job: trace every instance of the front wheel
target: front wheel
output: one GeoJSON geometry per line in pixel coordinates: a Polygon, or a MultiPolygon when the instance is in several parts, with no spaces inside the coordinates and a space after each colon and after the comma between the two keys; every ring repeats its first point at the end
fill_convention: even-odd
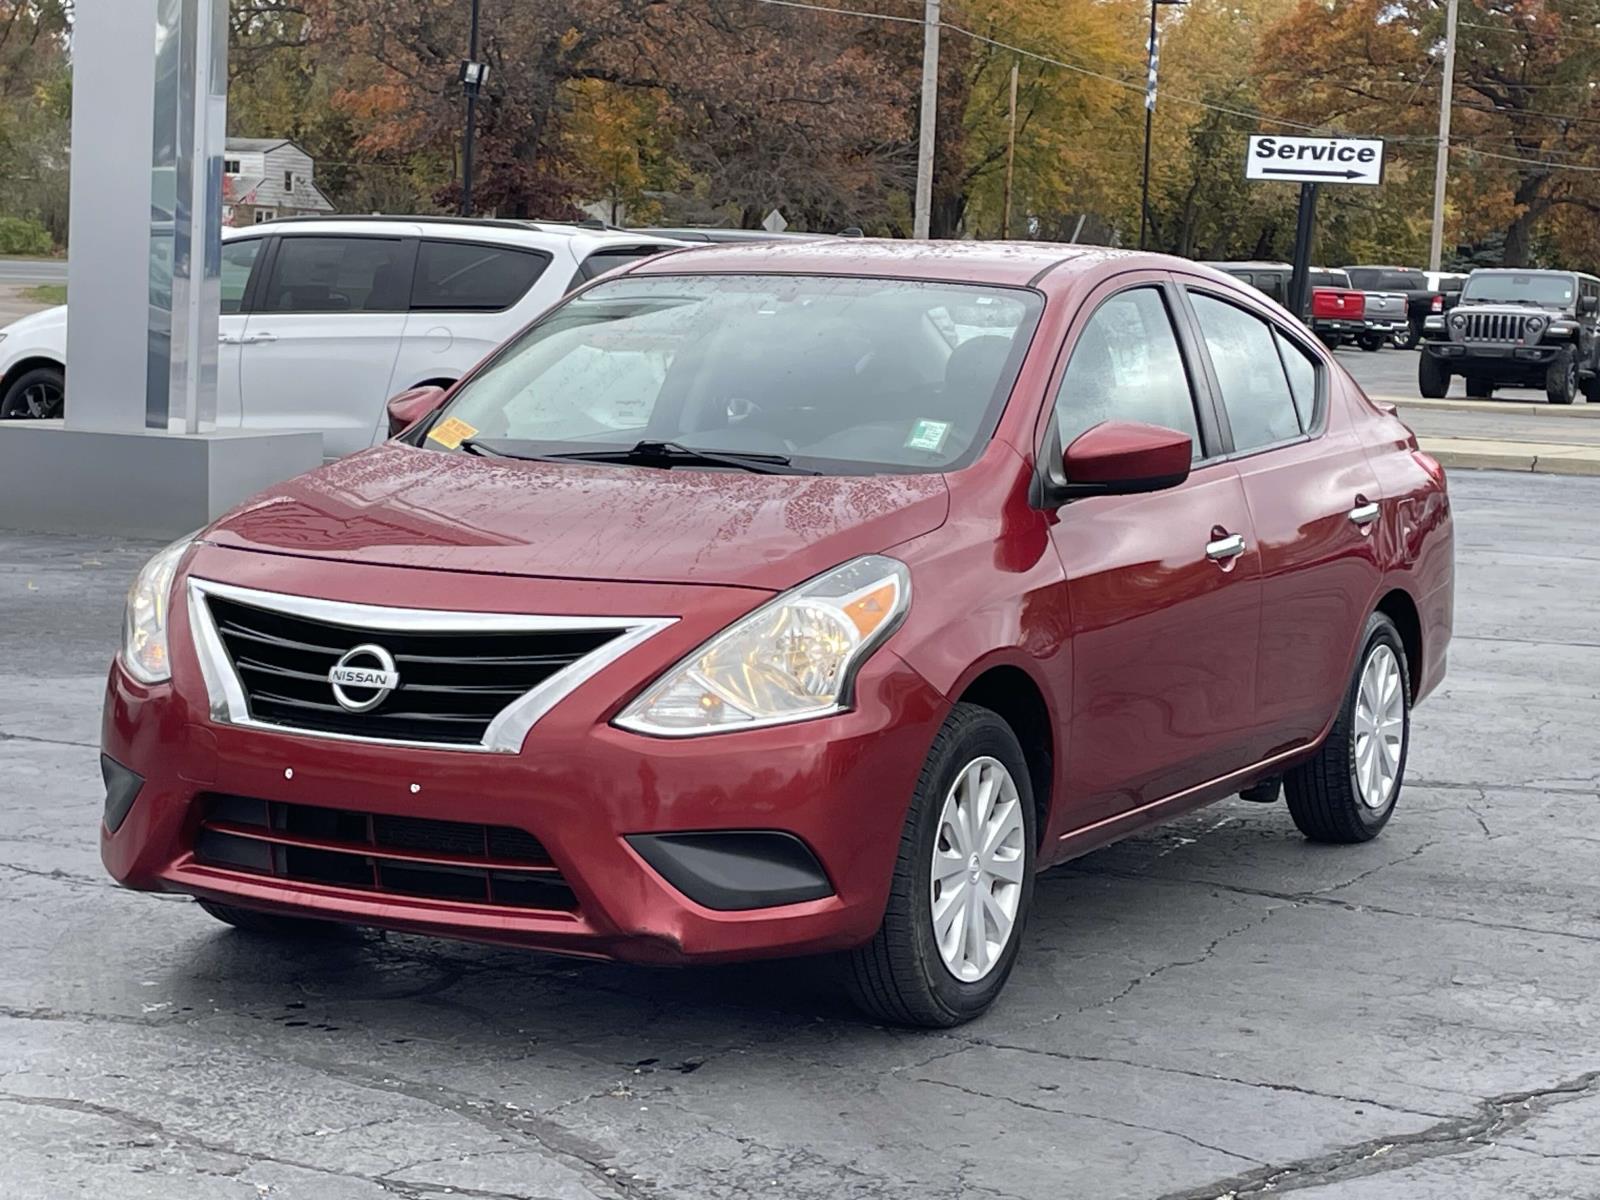
{"type": "Polygon", "coordinates": [[[1545,385],[1548,403],[1559,405],[1571,405],[1579,391],[1578,368],[1575,356],[1569,352],[1547,369],[1545,385]]]}
{"type": "Polygon", "coordinates": [[[867,1014],[892,1023],[934,1028],[952,1027],[981,1015],[998,996],[1013,966],[1032,899],[1036,840],[1034,805],[1025,757],[1011,727],[993,711],[970,704],[958,704],[936,737],[916,786],[903,830],[884,920],[871,942],[847,955],[845,978],[853,999],[867,1014]]]}
{"type": "Polygon", "coordinates": [[[1401,790],[1408,751],[1411,693],[1406,653],[1397,627],[1380,611],[1368,619],[1361,655],[1332,729],[1316,756],[1287,773],[1284,783],[1288,808],[1297,827],[1310,840],[1331,843],[1357,843],[1373,839],[1389,821],[1401,790]]]}
{"type": "Polygon", "coordinates": [[[1450,371],[1441,364],[1439,360],[1424,350],[1419,357],[1418,372],[1420,393],[1424,398],[1441,399],[1447,395],[1451,377],[1450,371]]]}
{"type": "Polygon", "coordinates": [[[60,368],[44,366],[26,371],[15,379],[0,399],[0,419],[58,419],[64,415],[64,373],[60,368]]]}

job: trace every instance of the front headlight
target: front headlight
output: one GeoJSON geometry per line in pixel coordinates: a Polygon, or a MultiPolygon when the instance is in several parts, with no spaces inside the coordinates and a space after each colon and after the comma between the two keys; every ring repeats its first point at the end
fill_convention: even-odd
{"type": "Polygon", "coordinates": [[[174,577],[179,562],[195,536],[188,535],[161,550],[146,563],[129,589],[126,603],[122,655],[124,666],[135,678],[146,684],[164,683],[172,676],[167,634],[170,601],[174,577]]]}
{"type": "Polygon", "coordinates": [[[910,603],[910,574],[903,562],[874,554],[853,560],[785,593],[737,621],[663,675],[616,718],[618,727],[658,736],[689,736],[798,721],[841,711],[849,706],[854,676],[863,662],[901,624],[910,603]]]}

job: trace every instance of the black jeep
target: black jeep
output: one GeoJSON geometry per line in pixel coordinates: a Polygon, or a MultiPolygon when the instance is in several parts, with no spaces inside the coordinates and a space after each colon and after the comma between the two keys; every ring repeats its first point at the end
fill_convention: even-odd
{"type": "Polygon", "coordinates": [[[1465,283],[1459,304],[1447,314],[1431,315],[1425,320],[1419,367],[1419,387],[1423,397],[1444,398],[1453,375],[1463,376],[1469,398],[1489,398],[1496,387],[1543,388],[1551,404],[1571,404],[1580,390],[1590,403],[1600,403],[1600,339],[1597,335],[1597,315],[1600,311],[1600,278],[1571,271],[1502,269],[1473,270],[1465,283]]]}

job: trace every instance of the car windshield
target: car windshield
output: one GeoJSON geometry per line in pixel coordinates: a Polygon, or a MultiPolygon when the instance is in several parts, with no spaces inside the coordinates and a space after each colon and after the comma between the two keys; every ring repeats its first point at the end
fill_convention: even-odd
{"type": "MultiPolygon", "coordinates": [[[[626,277],[604,282],[570,300],[508,345],[439,412],[421,443],[433,449],[534,456],[626,451],[643,443],[717,454],[767,456],[806,470],[837,474],[950,470],[974,459],[995,428],[1043,306],[1037,292],[1011,288],[852,277],[752,275],[626,277]]],[[[648,457],[651,466],[670,463],[659,451],[648,457]]]]}
{"type": "Polygon", "coordinates": [[[1346,271],[1356,287],[1367,290],[1386,291],[1400,291],[1427,290],[1427,280],[1420,270],[1398,268],[1350,267],[1346,271]]]}
{"type": "Polygon", "coordinates": [[[1571,305],[1576,286],[1572,277],[1560,274],[1498,273],[1475,273],[1469,277],[1462,291],[1462,302],[1535,304],[1543,306],[1564,307],[1571,305]]]}

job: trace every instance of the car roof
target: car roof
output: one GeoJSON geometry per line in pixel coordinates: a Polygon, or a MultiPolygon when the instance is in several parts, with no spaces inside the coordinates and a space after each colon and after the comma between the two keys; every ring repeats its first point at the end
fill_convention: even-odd
{"type": "Polygon", "coordinates": [[[607,229],[566,223],[508,219],[437,216],[407,216],[374,214],[279,218],[225,232],[225,236],[237,237],[253,232],[261,234],[290,230],[303,233],[397,234],[415,236],[426,234],[515,244],[548,245],[552,239],[561,239],[586,249],[645,244],[680,245],[668,237],[642,232],[607,229]]]}
{"type": "Polygon", "coordinates": [[[838,235],[789,231],[775,233],[764,230],[755,230],[718,227],[681,226],[677,227],[645,228],[630,228],[625,232],[654,235],[697,243],[714,242],[720,243],[798,241],[815,241],[838,235]]]}
{"type": "Polygon", "coordinates": [[[870,276],[996,284],[1016,286],[1029,285],[1058,266],[1077,274],[1114,260],[1161,269],[1196,266],[1188,261],[1102,247],[1036,242],[911,241],[852,237],[799,242],[704,243],[640,261],[629,268],[629,275],[773,273],[870,276]]]}

